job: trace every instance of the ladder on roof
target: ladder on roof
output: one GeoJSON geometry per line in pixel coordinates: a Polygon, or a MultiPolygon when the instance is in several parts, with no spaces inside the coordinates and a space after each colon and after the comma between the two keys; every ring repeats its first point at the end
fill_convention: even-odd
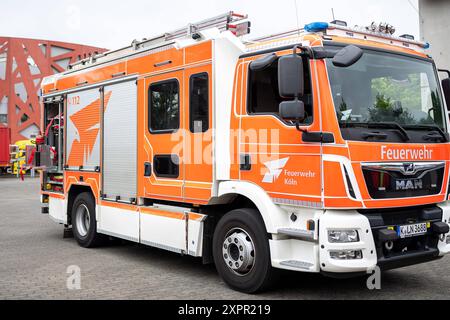
{"type": "Polygon", "coordinates": [[[192,24],[188,24],[188,26],[165,34],[163,35],[166,41],[175,39],[180,38],[192,36],[200,31],[215,27],[222,31],[228,30],[233,27],[232,24],[243,20],[248,18],[248,16],[240,14],[231,11],[224,14],[214,17],[192,24]]]}
{"type": "Polygon", "coordinates": [[[233,11],[228,12],[199,22],[189,24],[185,27],[169,32],[147,39],[143,39],[142,41],[134,40],[130,46],[92,56],[69,65],[69,70],[73,70],[76,66],[79,69],[92,64],[108,61],[121,56],[127,55],[144,48],[154,47],[158,47],[171,44],[177,39],[190,37],[196,40],[201,38],[199,32],[206,29],[215,28],[219,29],[221,32],[224,31],[229,30],[236,34],[238,23],[248,18],[248,15],[239,14],[233,11]]]}

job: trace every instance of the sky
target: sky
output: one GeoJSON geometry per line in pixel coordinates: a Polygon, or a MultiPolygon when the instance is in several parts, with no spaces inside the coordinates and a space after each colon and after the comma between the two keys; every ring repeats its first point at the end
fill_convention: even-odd
{"type": "Polygon", "coordinates": [[[252,32],[249,38],[261,36],[295,28],[314,21],[331,21],[333,7],[336,19],[345,20],[350,25],[368,26],[373,21],[390,23],[396,27],[398,35],[406,33],[415,35],[419,39],[419,27],[418,0],[279,0],[128,0],[124,1],[104,0],[1,0],[0,9],[0,36],[18,37],[44,39],[91,45],[104,48],[113,49],[129,45],[135,39],[146,38],[183,27],[188,24],[232,10],[241,13],[247,13],[252,24],[252,32]]]}

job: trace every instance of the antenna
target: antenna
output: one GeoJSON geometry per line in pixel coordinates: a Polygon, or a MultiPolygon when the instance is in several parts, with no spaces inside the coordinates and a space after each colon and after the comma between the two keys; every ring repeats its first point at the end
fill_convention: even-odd
{"type": "Polygon", "coordinates": [[[299,18],[298,7],[297,0],[294,0],[295,8],[296,15],[297,25],[298,35],[300,38],[300,23],[299,18]]]}
{"type": "Polygon", "coordinates": [[[337,20],[335,18],[334,8],[331,8],[333,21],[337,20]]]}

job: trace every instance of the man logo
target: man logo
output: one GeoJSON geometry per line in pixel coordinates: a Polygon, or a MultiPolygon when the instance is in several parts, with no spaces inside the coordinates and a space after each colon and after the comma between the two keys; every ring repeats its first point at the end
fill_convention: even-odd
{"type": "Polygon", "coordinates": [[[280,176],[284,168],[289,160],[289,158],[284,158],[286,159],[275,160],[277,161],[271,161],[264,164],[268,170],[263,179],[263,183],[274,183],[280,176]]]}
{"type": "Polygon", "coordinates": [[[414,174],[416,172],[415,165],[414,163],[406,163],[408,164],[404,164],[404,173],[407,174],[414,174]]]}
{"type": "Polygon", "coordinates": [[[415,180],[397,180],[396,183],[396,190],[399,191],[419,190],[423,189],[423,180],[421,179],[417,179],[415,180]]]}

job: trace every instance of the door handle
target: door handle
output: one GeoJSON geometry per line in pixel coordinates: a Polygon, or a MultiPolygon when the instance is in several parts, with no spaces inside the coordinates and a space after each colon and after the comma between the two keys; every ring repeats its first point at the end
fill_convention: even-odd
{"type": "Polygon", "coordinates": [[[152,164],[150,163],[145,163],[144,166],[144,176],[147,177],[151,177],[152,173],[152,164]]]}
{"type": "Polygon", "coordinates": [[[312,143],[317,143],[330,144],[335,143],[335,139],[333,134],[332,133],[324,132],[311,132],[307,131],[309,132],[303,132],[302,138],[303,142],[312,143]]]}
{"type": "Polygon", "coordinates": [[[251,160],[251,159],[250,155],[246,154],[244,154],[240,156],[240,170],[243,171],[250,171],[252,167],[251,160]]]}

